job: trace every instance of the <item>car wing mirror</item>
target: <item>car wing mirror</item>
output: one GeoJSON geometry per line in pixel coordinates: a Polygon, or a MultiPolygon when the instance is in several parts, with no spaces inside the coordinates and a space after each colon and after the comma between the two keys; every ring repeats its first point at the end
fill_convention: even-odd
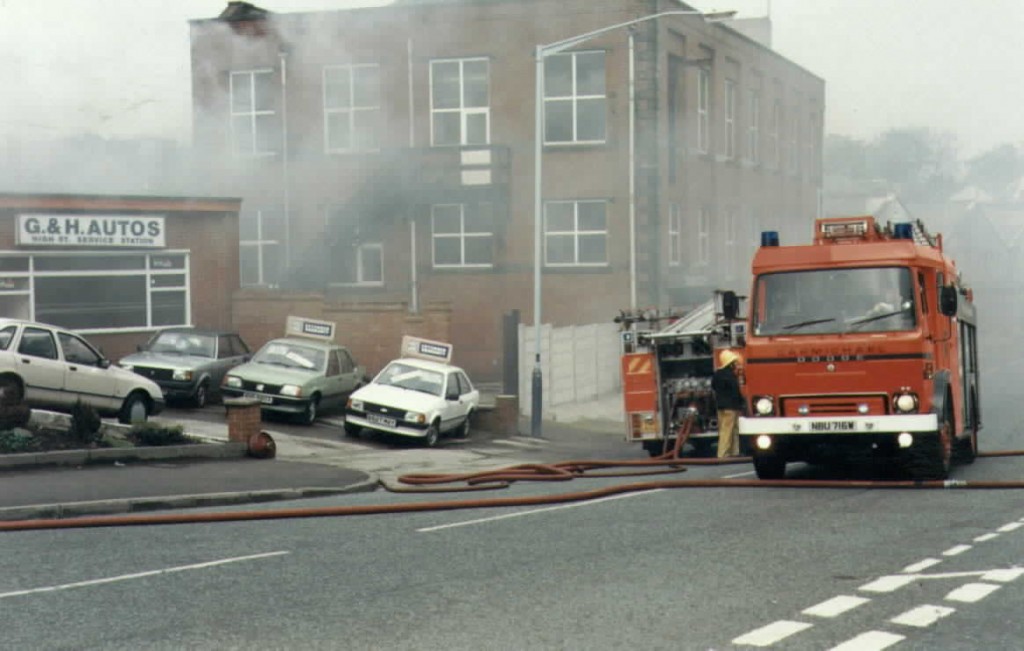
{"type": "Polygon", "coordinates": [[[111,362],[109,359],[105,358],[101,358],[98,363],[98,366],[103,369],[107,369],[111,366],[111,362]]]}

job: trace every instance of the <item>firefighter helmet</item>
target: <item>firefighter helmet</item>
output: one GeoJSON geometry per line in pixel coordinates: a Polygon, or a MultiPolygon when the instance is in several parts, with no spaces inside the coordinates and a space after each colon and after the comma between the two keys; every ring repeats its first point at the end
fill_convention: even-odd
{"type": "Polygon", "coordinates": [[[741,361],[741,356],[732,350],[726,349],[719,352],[719,359],[720,367],[723,368],[735,363],[741,361]]]}

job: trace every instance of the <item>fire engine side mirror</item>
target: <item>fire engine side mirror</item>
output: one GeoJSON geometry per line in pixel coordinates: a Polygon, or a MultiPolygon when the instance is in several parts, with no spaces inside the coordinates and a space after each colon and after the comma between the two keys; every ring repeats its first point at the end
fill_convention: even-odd
{"type": "Polygon", "coordinates": [[[957,315],[958,299],[956,286],[951,285],[941,287],[939,296],[940,310],[943,315],[950,317],[957,315]]]}
{"type": "Polygon", "coordinates": [[[738,318],[739,310],[739,301],[735,292],[729,290],[723,292],[721,296],[722,317],[727,320],[733,320],[738,318]]]}

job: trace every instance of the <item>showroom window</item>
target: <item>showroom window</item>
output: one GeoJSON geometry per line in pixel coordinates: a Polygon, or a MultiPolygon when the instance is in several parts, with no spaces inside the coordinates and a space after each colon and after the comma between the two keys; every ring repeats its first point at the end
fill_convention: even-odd
{"type": "Polygon", "coordinates": [[[550,266],[607,266],[608,233],[606,212],[607,202],[602,200],[586,200],[584,201],[552,201],[545,204],[545,265],[550,266]]]}
{"type": "Polygon", "coordinates": [[[281,150],[281,125],[275,110],[276,96],[281,92],[275,76],[272,70],[235,71],[230,73],[230,90],[231,130],[235,154],[246,156],[257,156],[275,154],[281,150]]]}
{"type": "Polygon", "coordinates": [[[0,312],[8,317],[39,321],[83,332],[108,332],[190,324],[189,253],[177,251],[154,253],[104,251],[93,253],[42,253],[27,255],[0,255],[0,312]]]}
{"type": "Polygon", "coordinates": [[[606,139],[606,117],[605,56],[604,51],[585,51],[553,55],[545,59],[544,118],[545,144],[603,143],[606,139]]]}
{"type": "Polygon", "coordinates": [[[431,214],[432,218],[433,264],[434,268],[455,267],[491,267],[493,263],[494,231],[493,205],[485,202],[477,204],[442,204],[432,206],[431,214]]]}

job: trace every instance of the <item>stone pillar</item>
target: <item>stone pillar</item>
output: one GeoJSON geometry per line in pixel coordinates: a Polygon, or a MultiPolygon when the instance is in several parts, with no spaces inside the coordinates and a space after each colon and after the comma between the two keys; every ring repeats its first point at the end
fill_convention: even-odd
{"type": "Polygon", "coordinates": [[[235,442],[248,443],[251,437],[259,433],[261,424],[261,415],[260,404],[257,400],[244,398],[223,399],[227,413],[228,429],[228,441],[235,442]]]}
{"type": "Polygon", "coordinates": [[[519,407],[517,395],[496,395],[495,400],[494,419],[495,433],[505,436],[513,436],[518,434],[518,417],[519,407]]]}

